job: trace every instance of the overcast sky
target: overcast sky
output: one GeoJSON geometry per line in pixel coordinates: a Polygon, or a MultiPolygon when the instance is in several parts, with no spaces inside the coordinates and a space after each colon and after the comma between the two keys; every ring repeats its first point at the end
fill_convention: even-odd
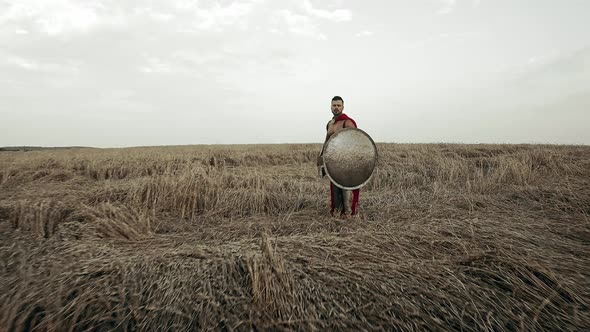
{"type": "Polygon", "coordinates": [[[0,0],[0,146],[26,145],[115,147],[153,145],[322,142],[330,112],[330,99],[337,94],[345,99],[345,112],[378,142],[550,143],[565,144],[590,144],[590,0],[362,0],[242,0],[199,1],[181,0],[123,1],[113,0],[0,0]]]}

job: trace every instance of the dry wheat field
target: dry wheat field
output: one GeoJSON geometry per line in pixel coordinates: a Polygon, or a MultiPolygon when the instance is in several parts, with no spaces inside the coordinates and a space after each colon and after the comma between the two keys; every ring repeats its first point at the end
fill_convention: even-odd
{"type": "Polygon", "coordinates": [[[300,145],[252,145],[152,147],[117,149],[93,149],[85,148],[23,152],[0,152],[0,331],[189,331],[200,330],[239,331],[326,330],[415,331],[442,330],[483,331],[588,330],[590,326],[590,146],[411,144],[378,144],[380,158],[377,173],[360,192],[360,215],[348,221],[329,217],[329,181],[318,178],[315,164],[320,144],[300,145]]]}

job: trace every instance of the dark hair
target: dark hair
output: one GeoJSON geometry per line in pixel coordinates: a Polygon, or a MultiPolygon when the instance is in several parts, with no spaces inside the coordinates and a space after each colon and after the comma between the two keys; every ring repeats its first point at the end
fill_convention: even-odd
{"type": "Polygon", "coordinates": [[[332,101],[342,101],[343,104],[344,102],[343,100],[342,97],[338,96],[334,96],[332,99],[332,101]]]}

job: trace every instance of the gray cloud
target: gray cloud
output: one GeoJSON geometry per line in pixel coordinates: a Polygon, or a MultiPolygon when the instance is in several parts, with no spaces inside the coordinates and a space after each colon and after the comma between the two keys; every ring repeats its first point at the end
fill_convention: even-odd
{"type": "Polygon", "coordinates": [[[559,4],[549,1],[502,2],[465,0],[412,2],[378,1],[365,4],[346,0],[232,1],[135,1],[13,0],[0,2],[0,112],[7,129],[0,130],[0,145],[75,145],[116,146],[162,144],[261,142],[314,142],[321,141],[332,95],[344,95],[348,112],[379,141],[523,141],[528,137],[549,142],[573,142],[585,137],[581,132],[588,82],[588,21],[584,14],[590,7],[582,2],[559,4]],[[568,108],[579,120],[557,119],[550,111],[568,108]],[[535,119],[535,112],[554,122],[560,135],[542,135],[550,120],[535,119]],[[528,131],[517,131],[526,123],[534,123],[528,131]],[[447,15],[436,14],[446,8],[447,15]]]}

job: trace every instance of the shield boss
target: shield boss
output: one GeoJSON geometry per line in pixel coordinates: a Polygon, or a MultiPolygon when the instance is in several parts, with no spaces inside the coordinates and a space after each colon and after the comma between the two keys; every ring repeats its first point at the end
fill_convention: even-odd
{"type": "Polygon", "coordinates": [[[360,129],[356,128],[345,128],[333,134],[325,144],[323,154],[324,167],[329,178],[337,186],[346,190],[352,190],[360,188],[366,184],[372,176],[377,163],[377,151],[376,146],[372,139],[367,133],[360,129]]]}

